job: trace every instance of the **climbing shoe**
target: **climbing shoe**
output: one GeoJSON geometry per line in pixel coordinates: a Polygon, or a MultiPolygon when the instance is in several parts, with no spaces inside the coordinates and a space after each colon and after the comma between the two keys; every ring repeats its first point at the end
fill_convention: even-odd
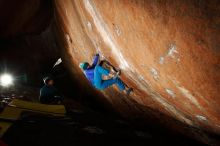
{"type": "Polygon", "coordinates": [[[132,91],[133,93],[133,88],[128,88],[126,91],[126,95],[128,95],[129,96],[132,91]]]}
{"type": "Polygon", "coordinates": [[[115,74],[113,78],[114,79],[118,78],[121,74],[121,70],[118,70],[115,74]]]}

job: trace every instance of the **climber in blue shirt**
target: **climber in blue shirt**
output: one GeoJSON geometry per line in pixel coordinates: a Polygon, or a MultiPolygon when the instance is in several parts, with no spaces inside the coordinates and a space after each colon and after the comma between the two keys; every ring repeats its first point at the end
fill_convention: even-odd
{"type": "Polygon", "coordinates": [[[83,70],[86,77],[95,88],[99,90],[103,90],[113,85],[117,85],[117,86],[121,91],[125,91],[128,96],[132,90],[132,88],[127,87],[122,81],[119,77],[120,73],[120,71],[112,72],[109,70],[101,66],[102,63],[99,64],[99,54],[96,54],[94,57],[92,65],[91,65],[87,62],[80,63],[79,67],[83,70]],[[111,78],[106,80],[105,81],[102,77],[103,75],[107,76],[111,76],[111,78]]]}

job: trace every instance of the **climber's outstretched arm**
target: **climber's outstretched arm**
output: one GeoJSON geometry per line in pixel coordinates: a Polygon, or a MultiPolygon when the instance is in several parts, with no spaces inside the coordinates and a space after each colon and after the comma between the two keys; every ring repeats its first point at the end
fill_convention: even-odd
{"type": "Polygon", "coordinates": [[[99,60],[99,54],[96,54],[93,59],[92,68],[96,66],[98,64],[99,60]]]}

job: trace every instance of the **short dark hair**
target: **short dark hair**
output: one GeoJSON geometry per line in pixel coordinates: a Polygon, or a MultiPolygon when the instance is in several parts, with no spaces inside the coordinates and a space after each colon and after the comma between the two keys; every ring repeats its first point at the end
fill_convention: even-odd
{"type": "Polygon", "coordinates": [[[45,85],[47,85],[49,81],[54,80],[50,77],[45,77],[43,80],[45,85]]]}

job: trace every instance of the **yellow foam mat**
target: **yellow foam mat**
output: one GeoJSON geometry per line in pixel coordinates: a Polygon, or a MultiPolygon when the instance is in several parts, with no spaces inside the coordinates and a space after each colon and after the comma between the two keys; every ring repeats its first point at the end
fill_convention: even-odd
{"type": "Polygon", "coordinates": [[[4,111],[0,114],[0,118],[5,119],[7,120],[8,118],[9,122],[5,121],[0,121],[0,137],[3,136],[3,135],[13,123],[14,122],[10,122],[11,119],[11,121],[15,120],[14,121],[18,119],[20,116],[23,110],[15,108],[16,107],[5,107],[4,111]]]}
{"type": "Polygon", "coordinates": [[[5,107],[3,111],[0,115],[1,118],[10,119],[18,119],[19,118],[22,111],[22,109],[18,109],[14,107],[10,107],[8,106],[6,107],[5,107]]]}
{"type": "Polygon", "coordinates": [[[49,105],[37,103],[30,102],[16,99],[14,99],[8,106],[4,108],[3,112],[1,112],[0,117],[0,137],[3,136],[3,135],[13,123],[14,122],[19,119],[22,112],[26,111],[30,111],[35,113],[52,114],[50,115],[61,116],[65,116],[66,110],[64,105],[49,105]]]}
{"type": "Polygon", "coordinates": [[[21,108],[33,111],[40,112],[52,113],[57,114],[65,114],[66,112],[65,106],[63,105],[49,105],[37,103],[30,102],[16,99],[15,99],[8,105],[11,106],[21,108]]]}
{"type": "Polygon", "coordinates": [[[13,125],[13,123],[5,122],[0,122],[0,137],[2,137],[7,130],[13,125]]]}

